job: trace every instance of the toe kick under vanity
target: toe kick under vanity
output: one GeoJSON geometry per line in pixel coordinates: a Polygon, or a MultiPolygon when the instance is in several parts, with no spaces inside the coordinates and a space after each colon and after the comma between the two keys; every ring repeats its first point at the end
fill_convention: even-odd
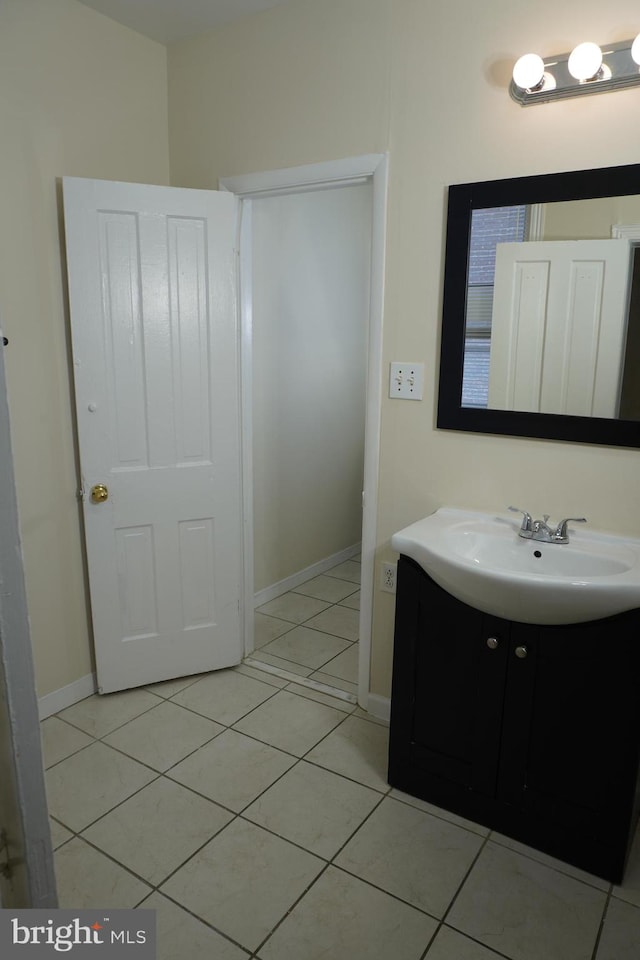
{"type": "Polygon", "coordinates": [[[558,543],[527,533],[527,513],[520,529],[508,518],[444,508],[391,538],[399,557],[397,586],[388,782],[396,788],[488,827],[614,883],[621,883],[640,808],[640,542],[581,531],[558,543]]]}

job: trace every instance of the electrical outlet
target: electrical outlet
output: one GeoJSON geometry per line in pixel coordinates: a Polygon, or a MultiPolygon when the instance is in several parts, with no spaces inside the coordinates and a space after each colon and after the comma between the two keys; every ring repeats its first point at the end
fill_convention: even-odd
{"type": "Polygon", "coordinates": [[[396,593],[397,564],[394,562],[383,562],[381,565],[380,587],[383,591],[391,593],[396,593]]]}

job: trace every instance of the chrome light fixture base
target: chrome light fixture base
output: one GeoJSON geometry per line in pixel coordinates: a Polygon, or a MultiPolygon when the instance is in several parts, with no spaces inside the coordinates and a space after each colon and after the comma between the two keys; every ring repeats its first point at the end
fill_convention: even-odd
{"type": "Polygon", "coordinates": [[[544,59],[544,77],[536,87],[531,89],[524,89],[516,85],[512,78],[509,88],[510,95],[517,102],[524,106],[591,94],[609,92],[640,84],[640,66],[633,58],[631,52],[634,40],[630,39],[603,47],[602,52],[603,56],[602,67],[594,77],[586,80],[575,79],[570,73],[568,67],[570,53],[563,54],[544,59]]]}

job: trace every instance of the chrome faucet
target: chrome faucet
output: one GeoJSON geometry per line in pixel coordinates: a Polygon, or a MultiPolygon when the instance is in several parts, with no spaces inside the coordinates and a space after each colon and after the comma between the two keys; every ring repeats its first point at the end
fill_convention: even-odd
{"type": "Polygon", "coordinates": [[[523,520],[518,535],[526,539],[531,539],[548,543],[565,544],[569,542],[568,527],[569,522],[587,522],[585,518],[567,518],[559,522],[555,530],[548,526],[549,515],[544,515],[543,520],[533,520],[529,513],[513,506],[508,506],[509,511],[523,513],[523,520]]]}

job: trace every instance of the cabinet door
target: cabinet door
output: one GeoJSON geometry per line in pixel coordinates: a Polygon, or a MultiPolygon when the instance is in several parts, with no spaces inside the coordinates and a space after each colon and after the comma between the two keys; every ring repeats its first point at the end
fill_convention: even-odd
{"type": "Polygon", "coordinates": [[[391,769],[399,753],[405,761],[433,777],[489,795],[495,791],[509,625],[504,621],[487,617],[452,597],[433,582],[411,561],[401,557],[399,566],[394,661],[394,683],[392,701],[391,747],[391,769]]]}
{"type": "Polygon", "coordinates": [[[637,764],[637,740],[640,715],[637,696],[638,660],[637,626],[626,615],[586,624],[558,627],[531,627],[514,624],[508,668],[498,797],[521,807],[524,812],[538,815],[581,834],[603,840],[627,829],[632,812],[637,764]],[[527,649],[527,657],[518,659],[515,650],[527,649]]]}

